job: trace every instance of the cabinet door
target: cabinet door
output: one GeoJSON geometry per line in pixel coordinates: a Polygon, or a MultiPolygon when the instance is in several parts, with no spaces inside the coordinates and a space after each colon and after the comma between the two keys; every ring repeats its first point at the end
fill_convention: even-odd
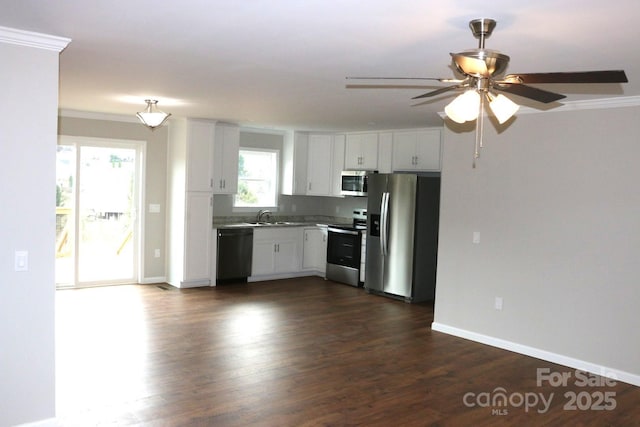
{"type": "Polygon", "coordinates": [[[378,134],[378,162],[377,169],[379,173],[392,173],[393,169],[392,163],[393,155],[393,132],[384,132],[378,134]]]}
{"type": "Polygon", "coordinates": [[[362,170],[377,170],[378,166],[378,133],[368,133],[362,135],[361,148],[361,155],[362,159],[361,164],[362,170]]]}
{"type": "Polygon", "coordinates": [[[440,163],[441,153],[441,131],[438,129],[431,129],[417,132],[416,139],[416,149],[417,167],[419,170],[430,171],[439,171],[441,167],[440,163]]]}
{"type": "Polygon", "coordinates": [[[211,239],[212,197],[210,193],[206,192],[188,192],[186,196],[185,239],[184,268],[184,281],[210,280],[211,239]]]}
{"type": "Polygon", "coordinates": [[[331,189],[331,173],[332,153],[333,143],[331,135],[309,135],[308,157],[307,195],[322,195],[326,196],[330,195],[331,189]]]}
{"type": "Polygon", "coordinates": [[[393,171],[440,171],[440,163],[441,133],[439,129],[424,130],[407,132],[400,132],[394,133],[393,140],[393,171]]]}
{"type": "Polygon", "coordinates": [[[334,135],[333,153],[333,157],[331,171],[331,186],[330,195],[335,196],[341,196],[341,174],[345,167],[344,163],[345,159],[345,135],[334,135]]]}
{"type": "Polygon", "coordinates": [[[304,230],[303,253],[303,269],[319,271],[323,273],[326,271],[327,234],[327,227],[320,227],[318,228],[308,228],[304,230]]]}
{"type": "Polygon", "coordinates": [[[269,240],[256,240],[254,235],[254,239],[252,253],[252,276],[264,275],[273,273],[275,269],[275,243],[269,240]]]}
{"type": "Polygon", "coordinates": [[[187,124],[187,159],[186,163],[187,179],[186,185],[187,191],[212,191],[212,169],[213,151],[214,123],[212,122],[189,120],[187,124]]]}
{"type": "Polygon", "coordinates": [[[276,273],[299,272],[302,267],[302,240],[303,228],[291,228],[287,227],[274,230],[274,233],[277,233],[277,239],[275,253],[275,267],[274,269],[276,273]]]}
{"type": "Polygon", "coordinates": [[[345,146],[345,169],[350,170],[376,170],[378,162],[378,133],[365,133],[363,134],[355,134],[347,135],[345,146]]]}
{"type": "Polygon", "coordinates": [[[297,272],[301,270],[302,234],[302,228],[277,227],[266,229],[264,228],[254,229],[254,236],[252,258],[252,276],[268,275],[276,273],[284,273],[297,272]]]}
{"type": "Polygon", "coordinates": [[[308,270],[316,270],[320,267],[322,255],[322,231],[318,228],[309,228],[304,230],[303,253],[303,269],[308,270]]]}
{"type": "Polygon", "coordinates": [[[346,135],[345,152],[345,158],[344,162],[346,170],[360,170],[361,166],[361,145],[362,137],[359,133],[354,135],[346,135]]]}
{"type": "Polygon", "coordinates": [[[219,124],[215,126],[215,133],[213,171],[213,189],[216,194],[235,194],[237,190],[238,160],[239,154],[239,128],[235,126],[219,124]]]}
{"type": "Polygon", "coordinates": [[[276,273],[283,273],[300,271],[301,267],[300,251],[301,247],[298,241],[286,240],[277,242],[276,249],[274,271],[276,273]]]}
{"type": "Polygon", "coordinates": [[[414,170],[417,168],[416,151],[417,132],[400,132],[394,133],[393,142],[393,171],[401,171],[414,170]]]}

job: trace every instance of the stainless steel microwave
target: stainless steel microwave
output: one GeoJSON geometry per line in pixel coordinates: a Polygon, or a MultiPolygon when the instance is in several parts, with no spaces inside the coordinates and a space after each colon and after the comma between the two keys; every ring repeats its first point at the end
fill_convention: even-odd
{"type": "Polygon", "coordinates": [[[367,196],[367,171],[343,171],[341,175],[341,194],[347,196],[367,196]]]}

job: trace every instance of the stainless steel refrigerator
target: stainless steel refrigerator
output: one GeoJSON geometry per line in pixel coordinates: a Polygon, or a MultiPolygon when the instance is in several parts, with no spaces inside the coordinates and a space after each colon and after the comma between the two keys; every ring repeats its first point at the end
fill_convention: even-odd
{"type": "Polygon", "coordinates": [[[408,302],[419,302],[433,300],[435,296],[440,188],[440,174],[369,174],[368,179],[367,233],[365,289],[369,292],[402,299],[408,302]]]}

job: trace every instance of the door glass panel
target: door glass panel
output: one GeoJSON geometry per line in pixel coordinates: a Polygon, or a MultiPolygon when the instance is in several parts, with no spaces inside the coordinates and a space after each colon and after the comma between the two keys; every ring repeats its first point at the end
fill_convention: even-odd
{"type": "Polygon", "coordinates": [[[78,282],[113,282],[134,281],[136,272],[134,227],[136,214],[135,186],[136,182],[136,150],[127,148],[80,146],[79,166],[78,265],[78,282]]]}
{"type": "Polygon", "coordinates": [[[58,145],[57,150],[56,183],[56,254],[55,277],[57,286],[69,286],[75,284],[75,264],[74,260],[75,252],[75,215],[76,197],[76,147],[68,145],[58,145]]]}

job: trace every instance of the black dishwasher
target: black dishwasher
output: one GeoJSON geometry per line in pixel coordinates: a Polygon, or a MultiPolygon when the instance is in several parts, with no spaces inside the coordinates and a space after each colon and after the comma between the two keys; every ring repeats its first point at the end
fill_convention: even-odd
{"type": "Polygon", "coordinates": [[[251,274],[252,260],[253,232],[253,228],[248,227],[222,228],[218,229],[217,238],[217,273],[216,278],[218,282],[246,281],[251,274]]]}

